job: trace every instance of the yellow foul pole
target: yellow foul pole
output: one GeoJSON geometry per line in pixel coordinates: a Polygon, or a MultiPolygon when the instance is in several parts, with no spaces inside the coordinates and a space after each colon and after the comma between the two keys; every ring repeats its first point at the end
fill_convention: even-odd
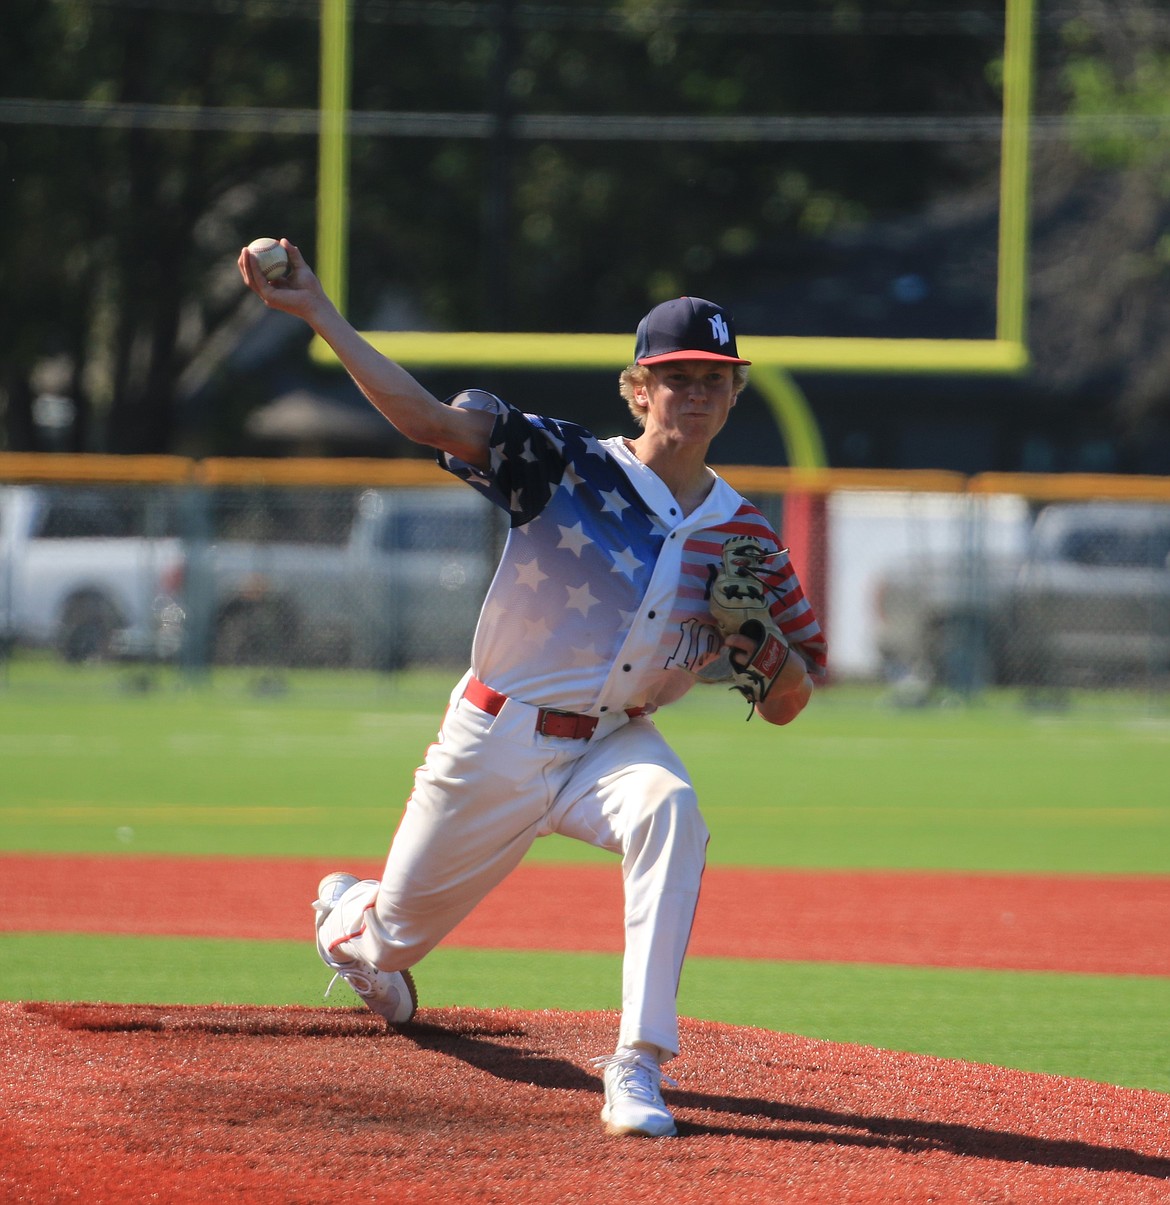
{"type": "Polygon", "coordinates": [[[1022,347],[1026,345],[1026,296],[1030,178],[1030,117],[1032,106],[1034,46],[1034,0],[1007,0],[1003,78],[1003,110],[997,314],[997,340],[1022,347]]]}
{"type": "Polygon", "coordinates": [[[325,290],[343,313],[346,307],[346,274],[348,231],[348,186],[349,164],[348,125],[350,56],[350,23],[349,0],[321,0],[320,73],[320,112],[318,178],[316,270],[325,290]]]}

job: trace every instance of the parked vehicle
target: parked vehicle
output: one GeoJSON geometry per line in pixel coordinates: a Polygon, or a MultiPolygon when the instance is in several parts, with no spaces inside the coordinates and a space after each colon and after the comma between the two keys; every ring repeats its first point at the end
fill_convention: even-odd
{"type": "Polygon", "coordinates": [[[132,658],[166,656],[175,650],[164,646],[162,616],[176,605],[173,594],[181,578],[183,559],[180,541],[167,531],[170,526],[168,508],[158,495],[138,492],[132,497],[115,489],[11,485],[0,488],[0,641],[5,646],[53,647],[65,661],[76,662],[113,657],[132,658]]]}
{"type": "Polygon", "coordinates": [[[878,647],[884,671],[891,678],[909,675],[934,684],[969,686],[987,682],[1041,685],[1118,685],[1165,680],[1170,676],[1170,505],[1104,502],[1051,504],[1038,512],[1026,555],[1019,561],[960,555],[891,567],[879,584],[878,647]]]}
{"type": "Polygon", "coordinates": [[[312,509],[335,501],[299,492],[273,533],[270,497],[258,504],[253,491],[245,506],[268,514],[268,521],[256,524],[200,509],[199,501],[181,515],[174,495],[125,486],[0,486],[0,646],[50,647],[67,661],[182,658],[186,664],[303,665],[391,668],[414,662],[466,662],[478,612],[495,565],[506,522],[499,511],[467,488],[366,491],[335,507],[331,517],[345,516],[344,536],[313,528],[312,509]]]}
{"type": "Polygon", "coordinates": [[[202,646],[205,658],[219,664],[396,667],[413,662],[463,662],[468,656],[478,612],[495,566],[505,522],[502,513],[467,488],[368,490],[359,496],[344,542],[215,537],[189,544],[184,596],[188,642],[202,646]]]}

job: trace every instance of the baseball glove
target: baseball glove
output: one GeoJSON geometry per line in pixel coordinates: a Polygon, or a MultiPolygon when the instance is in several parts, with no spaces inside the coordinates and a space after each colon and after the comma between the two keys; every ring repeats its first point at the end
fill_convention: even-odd
{"type": "Polygon", "coordinates": [[[731,688],[740,692],[754,706],[765,699],[791,653],[788,643],[773,619],[769,607],[769,595],[773,590],[762,578],[768,572],[765,563],[770,556],[757,541],[749,537],[732,537],[723,544],[722,569],[713,566],[709,595],[709,610],[724,636],[735,634],[746,636],[755,643],[755,650],[749,655],[740,650],[727,648],[712,662],[697,673],[702,681],[731,681],[731,688]]]}

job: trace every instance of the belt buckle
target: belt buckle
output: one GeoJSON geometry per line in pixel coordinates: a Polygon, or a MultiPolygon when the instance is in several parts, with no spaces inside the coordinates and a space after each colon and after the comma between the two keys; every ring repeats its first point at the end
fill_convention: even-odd
{"type": "Polygon", "coordinates": [[[590,739],[597,721],[592,717],[581,715],[577,713],[560,711],[553,709],[541,709],[538,714],[536,729],[539,734],[564,739],[590,739]],[[550,720],[557,730],[549,731],[550,720]]]}
{"type": "Polygon", "coordinates": [[[550,720],[557,721],[570,718],[570,713],[562,712],[551,709],[543,708],[538,711],[536,730],[541,735],[561,735],[558,733],[549,733],[547,726],[550,720]]]}

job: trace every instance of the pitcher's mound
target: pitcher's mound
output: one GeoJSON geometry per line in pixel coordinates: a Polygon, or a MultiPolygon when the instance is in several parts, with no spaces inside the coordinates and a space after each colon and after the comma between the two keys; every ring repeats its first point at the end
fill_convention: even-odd
{"type": "Polygon", "coordinates": [[[0,1069],[0,1197],[7,1200],[329,1202],[672,1202],[680,1205],[740,1202],[1149,1202],[1170,1200],[1170,1096],[697,1021],[683,1021],[684,1053],[667,1068],[680,1085],[665,1092],[678,1120],[678,1139],[608,1139],[600,1125],[601,1087],[589,1059],[612,1051],[616,1014],[423,1009],[410,1027],[390,1033],[365,1010],[250,1007],[0,1003],[4,1053],[0,1069]]]}

